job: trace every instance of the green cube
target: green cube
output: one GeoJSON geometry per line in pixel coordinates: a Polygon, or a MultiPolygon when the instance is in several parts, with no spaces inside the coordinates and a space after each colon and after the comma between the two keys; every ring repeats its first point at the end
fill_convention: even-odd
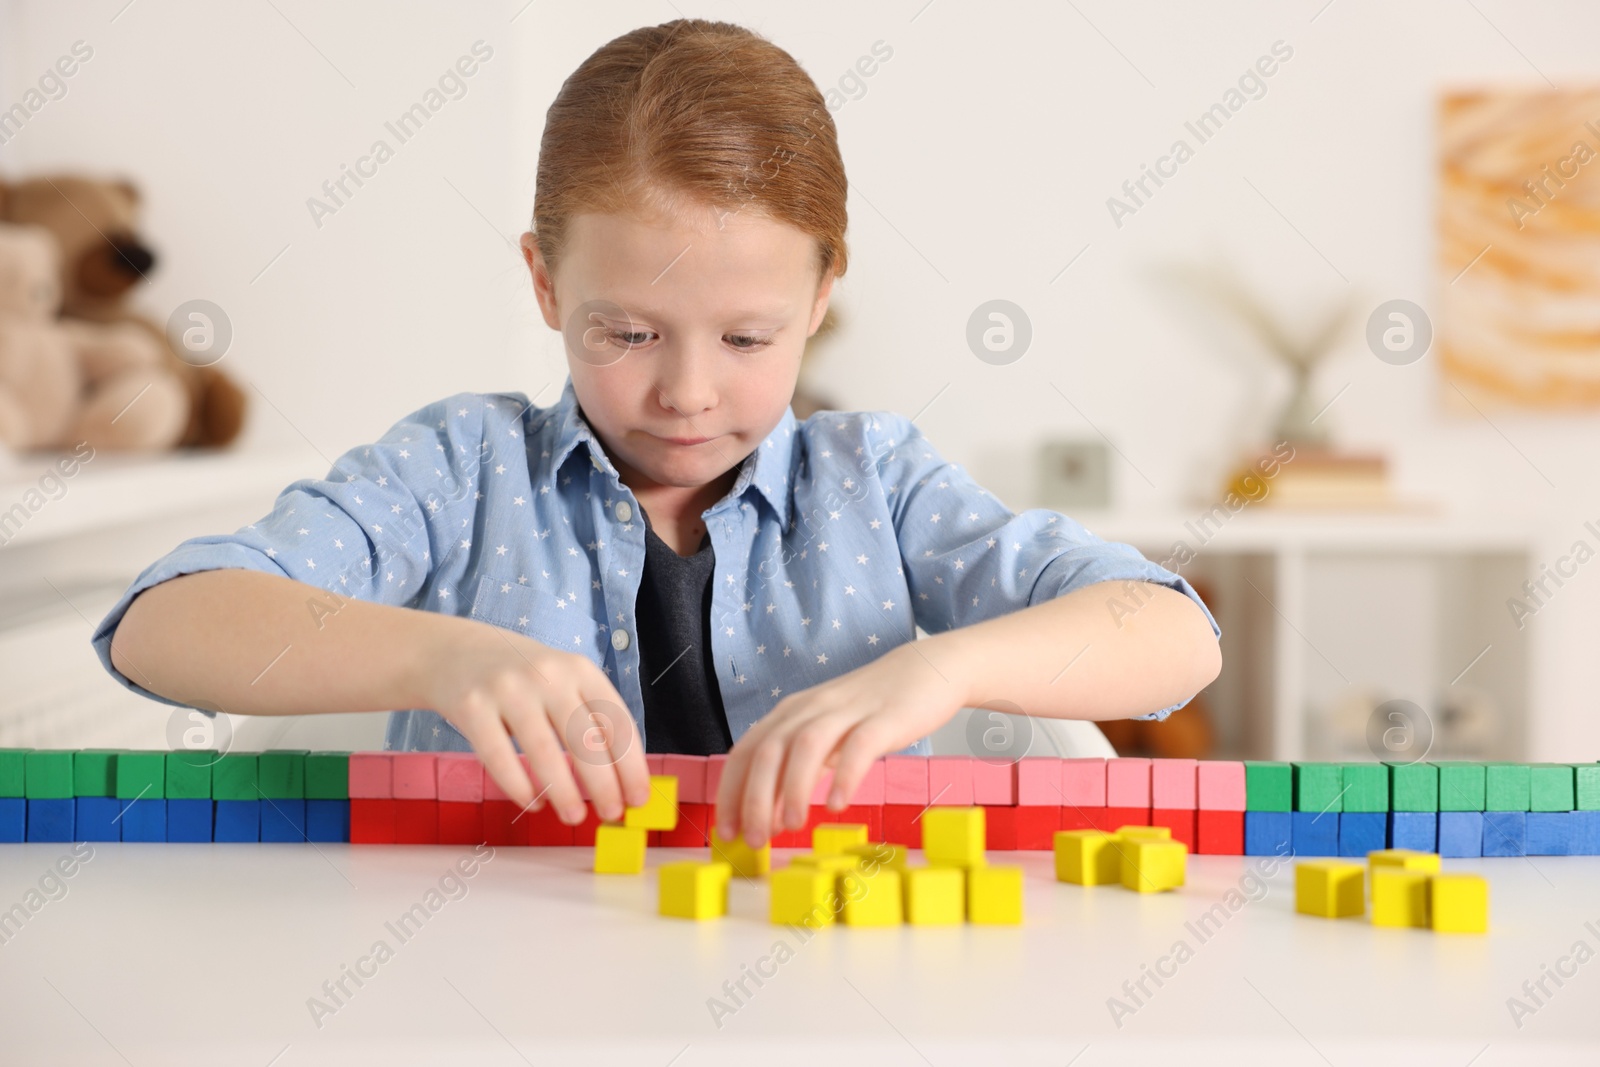
{"type": "Polygon", "coordinates": [[[261,800],[261,794],[258,788],[257,754],[228,752],[222,755],[212,768],[212,798],[219,800],[261,800]]]}
{"type": "Polygon", "coordinates": [[[25,757],[25,794],[30,799],[67,799],[73,796],[72,750],[29,750],[25,757]]]}
{"type": "Polygon", "coordinates": [[[1294,811],[1337,812],[1342,811],[1342,765],[1331,763],[1296,762],[1292,764],[1294,772],[1294,811]]]}
{"type": "Polygon", "coordinates": [[[348,798],[348,752],[321,751],[308,753],[305,762],[305,794],[308,799],[320,799],[341,800],[348,798]]]}
{"type": "Polygon", "coordinates": [[[1480,763],[1451,761],[1438,763],[1439,779],[1439,811],[1484,811],[1486,803],[1486,766],[1480,763]]]}
{"type": "MultiPolygon", "coordinates": [[[[1575,765],[1575,790],[1576,810],[1600,810],[1600,763],[1575,765]]],[[[0,788],[0,795],[4,795],[3,788],[0,788]]]]}
{"type": "Polygon", "coordinates": [[[73,785],[74,795],[80,797],[113,797],[115,784],[114,771],[116,751],[111,749],[86,749],[76,751],[73,755],[73,785]]]}
{"type": "Polygon", "coordinates": [[[0,749],[0,797],[11,798],[21,798],[25,796],[25,775],[26,749],[0,749]]]}
{"type": "Polygon", "coordinates": [[[1348,812],[1389,812],[1389,769],[1383,763],[1355,763],[1342,765],[1341,771],[1343,782],[1342,810],[1348,812]]]}
{"type": "Polygon", "coordinates": [[[303,799],[305,795],[305,764],[307,752],[303,750],[275,750],[260,753],[258,757],[258,785],[264,798],[271,799],[303,799]]]}
{"type": "Polygon", "coordinates": [[[1426,763],[1390,763],[1388,767],[1390,774],[1391,809],[1395,811],[1412,812],[1433,812],[1439,810],[1440,783],[1438,766],[1426,763]]]}
{"type": "Polygon", "coordinates": [[[1531,798],[1531,769],[1527,764],[1489,763],[1486,767],[1485,811],[1529,811],[1531,798]]]}
{"type": "Polygon", "coordinates": [[[210,799],[212,794],[212,766],[219,757],[219,753],[213,750],[184,750],[167,752],[165,763],[166,796],[170,799],[210,799]]]}
{"type": "Polygon", "coordinates": [[[1530,767],[1530,811],[1543,812],[1565,812],[1575,810],[1575,777],[1573,767],[1568,764],[1535,764],[1530,767]]]}
{"type": "Polygon", "coordinates": [[[163,799],[165,795],[165,753],[157,751],[124,751],[118,753],[114,762],[115,770],[115,796],[120,799],[163,799]]]}
{"type": "Polygon", "coordinates": [[[1268,761],[1245,761],[1246,777],[1246,809],[1252,811],[1291,811],[1293,788],[1292,768],[1289,763],[1268,761]]]}

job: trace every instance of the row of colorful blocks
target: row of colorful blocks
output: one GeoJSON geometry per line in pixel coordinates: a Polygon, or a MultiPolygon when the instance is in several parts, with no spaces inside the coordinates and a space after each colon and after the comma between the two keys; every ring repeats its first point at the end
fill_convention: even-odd
{"type": "MultiPolygon", "coordinates": [[[[1065,759],[1035,756],[1004,763],[969,756],[889,756],[876,761],[850,801],[854,805],[955,805],[1153,809],[1182,811],[1381,812],[1600,810],[1600,764],[1430,763],[1342,763],[1123,758],[1065,759]]],[[[218,800],[388,798],[472,802],[507,799],[471,753],[321,752],[294,750],[259,752],[0,749],[0,797],[44,799],[99,796],[218,800]]],[[[649,755],[650,773],[676,776],[684,803],[709,803],[715,798],[726,756],[649,755]]],[[[813,792],[813,804],[823,804],[832,781],[826,771],[813,792]]]]}

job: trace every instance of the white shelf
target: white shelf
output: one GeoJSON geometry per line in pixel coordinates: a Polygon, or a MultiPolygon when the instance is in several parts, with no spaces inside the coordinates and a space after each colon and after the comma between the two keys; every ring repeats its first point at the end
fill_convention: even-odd
{"type": "Polygon", "coordinates": [[[13,549],[95,532],[138,525],[192,511],[211,510],[234,503],[256,507],[265,515],[278,493],[298,478],[323,476],[328,472],[321,459],[232,451],[206,453],[171,453],[155,458],[101,453],[63,481],[67,491],[53,500],[39,480],[55,470],[56,457],[24,457],[0,471],[0,508],[9,509],[24,501],[29,489],[46,493],[44,503],[17,528],[7,547],[13,549]]]}
{"type": "Polygon", "coordinates": [[[1446,513],[1422,507],[1403,510],[1360,512],[1275,509],[1253,505],[1219,523],[1202,524],[1205,513],[1199,508],[1156,512],[1076,511],[1071,516],[1100,538],[1138,545],[1168,547],[1180,539],[1197,551],[1251,552],[1307,551],[1448,552],[1499,552],[1528,550],[1536,535],[1530,528],[1500,515],[1476,516],[1446,513]]]}

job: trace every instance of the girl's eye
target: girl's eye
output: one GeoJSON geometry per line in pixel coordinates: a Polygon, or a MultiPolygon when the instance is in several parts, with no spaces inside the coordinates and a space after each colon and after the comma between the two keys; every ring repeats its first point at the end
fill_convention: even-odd
{"type": "Polygon", "coordinates": [[[733,347],[739,350],[751,350],[773,344],[773,339],[769,337],[758,337],[751,335],[730,335],[729,340],[733,347]]]}

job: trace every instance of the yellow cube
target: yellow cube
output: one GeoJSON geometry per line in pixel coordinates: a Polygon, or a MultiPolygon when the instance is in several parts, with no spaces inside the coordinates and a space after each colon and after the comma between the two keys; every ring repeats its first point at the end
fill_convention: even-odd
{"type": "Polygon", "coordinates": [[[855,857],[862,866],[881,866],[904,872],[907,868],[908,849],[902,845],[879,842],[873,842],[851,846],[845,850],[845,855],[855,857]]]}
{"type": "Polygon", "coordinates": [[[1387,849],[1368,852],[1367,858],[1373,871],[1381,867],[1436,873],[1441,869],[1440,856],[1436,853],[1423,852],[1409,849],[1387,849]]]}
{"type": "Polygon", "coordinates": [[[889,868],[880,868],[870,873],[863,869],[850,870],[839,879],[839,886],[844,899],[843,910],[844,923],[851,926],[884,926],[901,924],[904,919],[900,872],[889,868]]]}
{"type": "Polygon", "coordinates": [[[616,823],[603,823],[596,828],[594,855],[594,872],[601,873],[639,874],[643,871],[648,831],[641,828],[630,827],[616,823]]]}
{"type": "Polygon", "coordinates": [[[974,924],[1014,925],[1022,923],[1023,870],[1019,865],[975,865],[966,868],[967,890],[967,918],[974,924]]]}
{"type": "Polygon", "coordinates": [[[984,863],[986,844],[986,817],[983,807],[930,807],[921,815],[923,851],[929,865],[971,866],[984,863]]]}
{"type": "Polygon", "coordinates": [[[1171,828],[1165,826],[1125,825],[1120,827],[1115,831],[1115,835],[1127,839],[1160,840],[1171,840],[1171,828]]]}
{"type": "Polygon", "coordinates": [[[1483,933],[1487,931],[1489,886],[1483,876],[1464,874],[1434,874],[1430,880],[1430,903],[1432,930],[1442,932],[1483,933]]]}
{"type": "Polygon", "coordinates": [[[812,841],[813,851],[820,855],[835,855],[844,853],[850,847],[868,843],[868,826],[864,824],[847,823],[823,823],[814,827],[812,841]]]}
{"type": "Polygon", "coordinates": [[[837,873],[820,866],[793,864],[770,874],[769,916],[771,923],[803,925],[813,929],[833,925],[843,900],[837,891],[837,873]]]}
{"type": "Polygon", "coordinates": [[[770,841],[755,849],[750,848],[740,836],[731,841],[722,838],[714,825],[711,829],[710,851],[713,860],[728,863],[735,875],[748,878],[758,877],[770,871],[771,857],[770,841]]]}
{"type": "Polygon", "coordinates": [[[732,869],[725,863],[688,860],[663,864],[659,870],[659,911],[661,915],[701,920],[726,915],[728,910],[728,889],[732,869]]]}
{"type": "Polygon", "coordinates": [[[965,873],[961,868],[952,866],[925,866],[906,869],[902,875],[905,920],[912,925],[958,925],[964,921],[966,908],[965,895],[965,873]]]}
{"type": "Polygon", "coordinates": [[[666,775],[651,775],[650,780],[650,798],[644,806],[625,808],[624,825],[645,830],[670,830],[676,828],[678,817],[678,793],[676,776],[666,775]]]}
{"type": "Polygon", "coordinates": [[[1416,871],[1380,866],[1372,871],[1372,921],[1374,925],[1394,927],[1429,927],[1429,881],[1434,876],[1425,871],[1416,871]]]}
{"type": "Polygon", "coordinates": [[[862,865],[860,859],[852,854],[836,855],[820,855],[814,852],[797,854],[790,859],[790,867],[806,867],[827,872],[837,877],[862,865]]]}
{"type": "Polygon", "coordinates": [[[1124,887],[1140,892],[1159,892],[1183,886],[1185,878],[1187,847],[1181,842],[1168,839],[1121,838],[1121,860],[1120,877],[1124,887]]]}
{"type": "Polygon", "coordinates": [[[1295,868],[1295,904],[1297,912],[1327,918],[1337,918],[1362,915],[1365,909],[1365,869],[1360,863],[1329,859],[1300,861],[1295,868]]]}
{"type": "Polygon", "coordinates": [[[1053,838],[1056,877],[1058,881],[1089,886],[1120,882],[1121,870],[1120,840],[1114,835],[1101,830],[1081,829],[1077,830],[1056,831],[1053,838]]]}

